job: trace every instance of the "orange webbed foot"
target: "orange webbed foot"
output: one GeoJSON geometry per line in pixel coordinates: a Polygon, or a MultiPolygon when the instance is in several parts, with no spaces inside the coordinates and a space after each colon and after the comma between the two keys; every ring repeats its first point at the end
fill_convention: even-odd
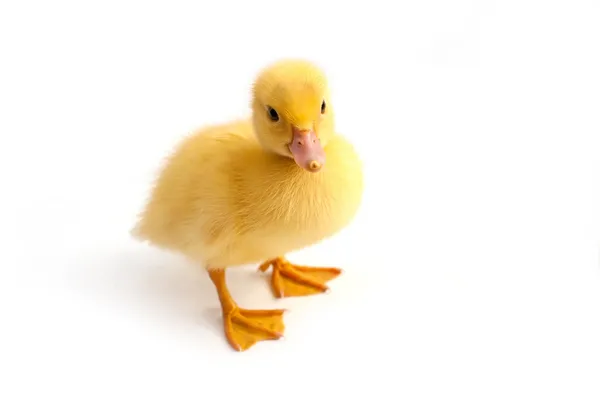
{"type": "Polygon", "coordinates": [[[283,320],[283,315],[286,310],[248,310],[235,307],[228,312],[224,317],[224,326],[227,339],[230,345],[235,349],[239,351],[244,351],[248,349],[258,342],[266,340],[275,340],[282,337],[285,328],[283,320]]]}
{"type": "Polygon", "coordinates": [[[278,298],[298,296],[304,296],[322,293],[330,290],[325,283],[337,277],[343,270],[331,267],[311,267],[294,265],[280,257],[275,259],[267,261],[259,266],[260,271],[265,272],[268,268],[273,267],[271,280],[271,284],[274,296],[278,298]]]}

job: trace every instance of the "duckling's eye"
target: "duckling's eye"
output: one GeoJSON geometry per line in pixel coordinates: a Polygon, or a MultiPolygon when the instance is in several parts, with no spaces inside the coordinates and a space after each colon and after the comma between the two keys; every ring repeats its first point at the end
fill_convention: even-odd
{"type": "Polygon", "coordinates": [[[326,109],[326,104],[324,99],[321,105],[321,113],[324,114],[326,109]]]}
{"type": "Polygon", "coordinates": [[[279,120],[279,116],[275,109],[271,108],[272,107],[267,107],[267,109],[270,119],[275,122],[279,120]]]}

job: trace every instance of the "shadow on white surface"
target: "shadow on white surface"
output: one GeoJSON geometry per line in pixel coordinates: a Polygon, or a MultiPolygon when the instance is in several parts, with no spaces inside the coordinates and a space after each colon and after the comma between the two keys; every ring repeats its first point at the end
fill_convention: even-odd
{"type": "Polygon", "coordinates": [[[189,326],[198,325],[215,333],[220,333],[218,310],[216,306],[216,293],[210,280],[204,276],[201,268],[194,268],[180,258],[149,249],[132,247],[102,256],[92,255],[80,257],[69,271],[69,283],[90,301],[108,302],[120,312],[132,316],[147,316],[166,323],[189,326]]]}
{"type": "MultiPolygon", "coordinates": [[[[117,314],[124,315],[136,321],[149,320],[162,326],[194,332],[199,342],[211,337],[224,341],[220,306],[215,288],[203,268],[175,255],[144,246],[130,246],[104,255],[92,254],[78,257],[67,273],[68,285],[86,301],[106,305],[117,314]]],[[[343,271],[342,275],[328,284],[333,291],[328,294],[280,299],[273,298],[270,285],[270,272],[260,273],[255,265],[227,269],[228,286],[232,295],[240,307],[255,309],[284,308],[288,310],[286,314],[286,334],[297,318],[310,316],[332,307],[329,312],[334,313],[333,308],[341,305],[342,297],[346,302],[345,308],[357,301],[366,286],[365,273],[353,274],[350,266],[342,265],[343,271]]],[[[312,265],[306,260],[317,259],[318,248],[308,250],[304,257],[298,254],[290,256],[290,260],[312,265]]],[[[325,249],[336,249],[334,242],[330,248],[324,243],[325,249]]],[[[327,263],[314,263],[315,266],[327,266],[327,263]]]]}

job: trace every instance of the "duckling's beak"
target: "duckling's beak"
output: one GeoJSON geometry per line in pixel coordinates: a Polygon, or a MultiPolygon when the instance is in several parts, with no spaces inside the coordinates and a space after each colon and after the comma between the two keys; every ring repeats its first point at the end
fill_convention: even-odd
{"type": "Polygon", "coordinates": [[[304,130],[294,126],[292,128],[293,133],[292,137],[292,141],[289,145],[289,148],[296,163],[301,167],[311,172],[317,172],[321,169],[325,162],[325,153],[320,141],[313,130],[304,130]]]}

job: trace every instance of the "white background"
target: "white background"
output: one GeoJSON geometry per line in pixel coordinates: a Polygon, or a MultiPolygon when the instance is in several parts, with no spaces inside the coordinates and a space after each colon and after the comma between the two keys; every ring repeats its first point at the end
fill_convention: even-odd
{"type": "Polygon", "coordinates": [[[177,399],[280,398],[475,399],[600,399],[600,275],[599,271],[600,3],[596,1],[419,1],[343,3],[299,1],[81,2],[3,1],[0,6],[0,238],[0,399],[177,399]],[[251,266],[229,273],[233,295],[243,307],[288,307],[286,339],[261,343],[243,354],[231,351],[222,335],[216,294],[204,272],[182,259],[132,241],[128,235],[162,157],[191,129],[248,114],[249,87],[259,67],[285,56],[306,57],[322,65],[331,78],[339,129],[355,143],[365,162],[367,186],[362,212],[348,229],[330,241],[290,256],[293,262],[344,267],[345,274],[331,284],[331,294],[275,301],[264,278],[251,266]]]}

